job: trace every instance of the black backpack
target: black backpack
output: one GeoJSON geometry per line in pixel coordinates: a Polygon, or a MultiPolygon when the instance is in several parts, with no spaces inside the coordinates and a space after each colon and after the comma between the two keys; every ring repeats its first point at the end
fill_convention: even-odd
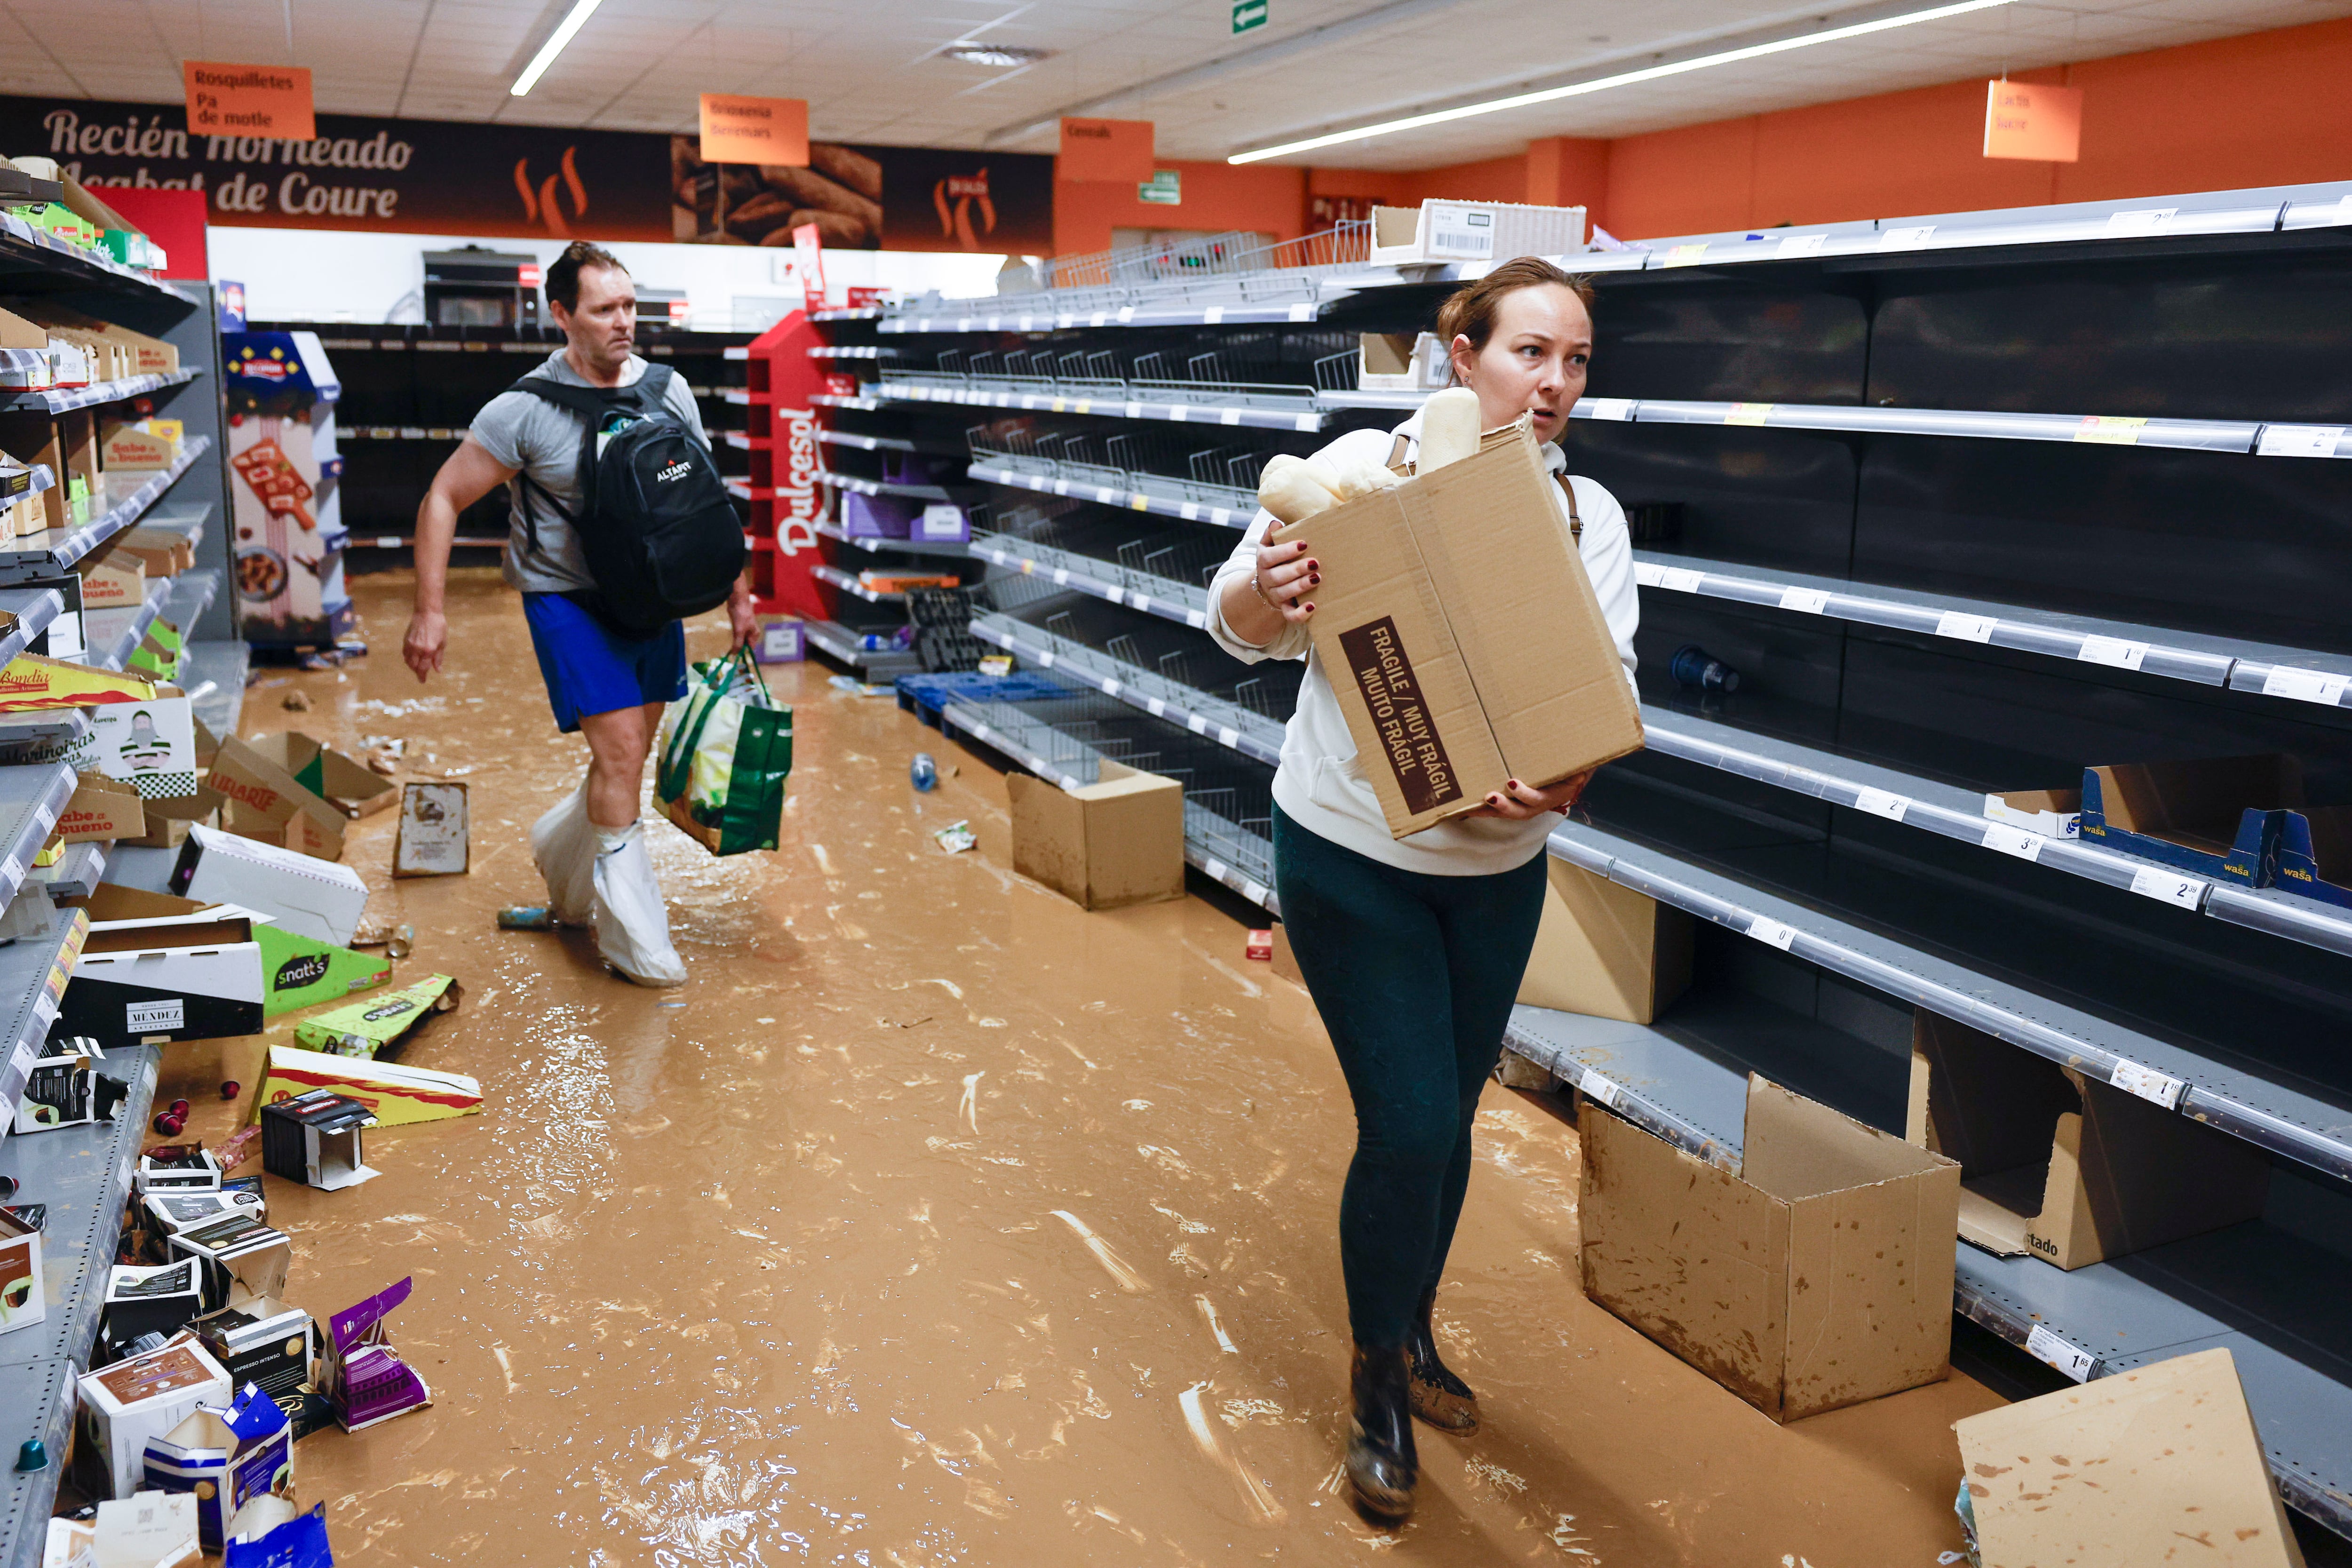
{"type": "Polygon", "coordinates": [[[569,595],[619,631],[649,636],[669,623],[726,604],[747,555],[741,521],[709,450],[663,401],[673,370],[650,364],[635,384],[612,389],[578,386],[532,374],[509,389],[540,397],[581,416],[584,427],[578,466],[583,502],[576,517],[523,471],[525,528],[532,550],[539,544],[530,500],[534,496],[573,527],[597,589],[594,595],[569,595]]]}

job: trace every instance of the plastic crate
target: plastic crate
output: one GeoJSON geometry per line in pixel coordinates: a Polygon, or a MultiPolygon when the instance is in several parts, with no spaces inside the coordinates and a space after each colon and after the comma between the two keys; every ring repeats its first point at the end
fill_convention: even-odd
{"type": "Polygon", "coordinates": [[[978,702],[1025,700],[1072,696],[1076,689],[1053,678],[1020,670],[999,678],[968,671],[901,675],[895,683],[899,708],[914,712],[921,722],[935,728],[941,724],[941,711],[947,702],[958,700],[978,702]]]}

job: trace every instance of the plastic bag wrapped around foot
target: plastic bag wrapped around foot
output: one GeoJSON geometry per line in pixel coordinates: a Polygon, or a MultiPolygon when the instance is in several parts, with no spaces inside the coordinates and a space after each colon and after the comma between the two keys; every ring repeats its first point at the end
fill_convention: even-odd
{"type": "Polygon", "coordinates": [[[588,818],[584,798],[586,786],[584,778],[577,789],[536,821],[530,833],[533,858],[549,890],[549,906],[559,924],[584,927],[594,923],[594,889],[593,876],[597,847],[593,826],[588,818]]]}
{"type": "Polygon", "coordinates": [[[635,825],[621,846],[593,857],[594,921],[600,955],[624,976],[643,985],[664,987],[684,984],[688,974],[671,942],[663,897],[645,844],[642,825],[635,825]]]}

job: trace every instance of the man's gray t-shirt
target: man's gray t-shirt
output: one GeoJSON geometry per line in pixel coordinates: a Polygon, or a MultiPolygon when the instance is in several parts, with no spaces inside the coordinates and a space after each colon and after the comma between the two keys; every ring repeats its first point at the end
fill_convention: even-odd
{"type": "MultiPolygon", "coordinates": [[[[581,417],[541,398],[509,390],[483,406],[470,426],[470,436],[500,465],[520,470],[576,516],[583,494],[577,469],[583,434],[581,417]]],[[[577,535],[568,522],[543,503],[527,497],[519,479],[509,481],[511,529],[502,564],[505,579],[526,594],[594,589],[577,535]],[[528,504],[537,523],[538,549],[531,549],[521,510],[528,504]]],[[[709,445],[693,394],[682,377],[671,376],[664,403],[707,448],[709,445]]],[[[567,363],[563,349],[527,374],[577,386],[592,385],[567,363]]],[[[620,384],[634,384],[648,369],[648,361],[633,354],[624,367],[620,384]]]]}

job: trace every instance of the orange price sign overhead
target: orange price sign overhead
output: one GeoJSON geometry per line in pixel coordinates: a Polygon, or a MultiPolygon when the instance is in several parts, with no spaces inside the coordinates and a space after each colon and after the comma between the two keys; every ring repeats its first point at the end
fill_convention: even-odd
{"type": "Polygon", "coordinates": [[[1983,152],[1984,157],[2070,163],[2078,161],[2083,96],[2081,89],[1997,79],[1989,82],[1983,152]]]}
{"type": "Polygon", "coordinates": [[[809,164],[808,108],[805,100],[707,93],[700,95],[700,157],[705,163],[805,167],[809,164]]]}
{"type": "Polygon", "coordinates": [[[309,141],[316,139],[311,74],[306,68],[184,60],[187,130],[190,133],[309,141]]]}
{"type": "Polygon", "coordinates": [[[1076,182],[1139,183],[1150,181],[1155,172],[1155,125],[1150,121],[1066,118],[1060,121],[1060,160],[1055,174],[1060,180],[1076,182]]]}

